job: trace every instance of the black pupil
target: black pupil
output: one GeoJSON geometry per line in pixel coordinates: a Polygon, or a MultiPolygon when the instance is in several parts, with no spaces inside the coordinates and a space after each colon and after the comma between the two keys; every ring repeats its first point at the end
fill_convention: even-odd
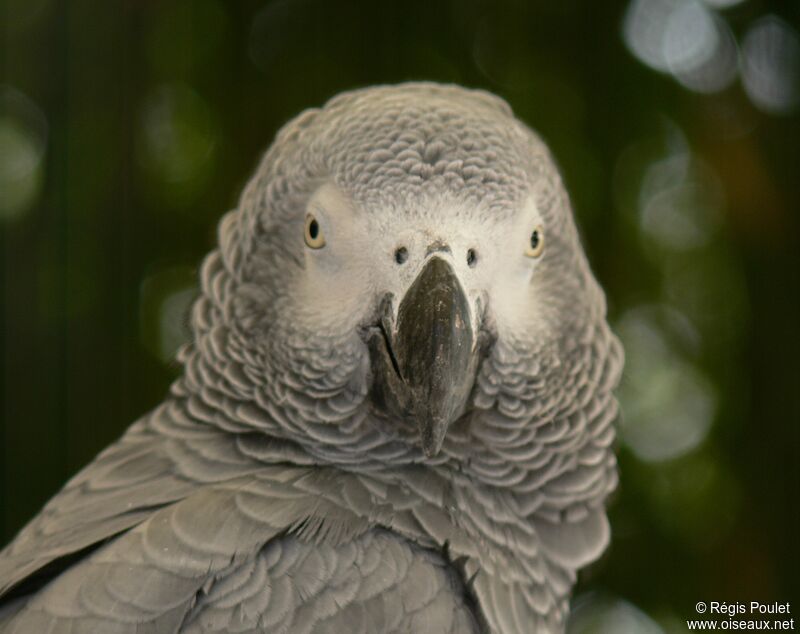
{"type": "Polygon", "coordinates": [[[469,249],[467,253],[467,264],[470,266],[474,266],[477,257],[474,249],[469,249]]]}
{"type": "Polygon", "coordinates": [[[534,230],[531,235],[530,242],[531,248],[535,250],[539,246],[540,242],[540,238],[538,230],[534,230]]]}
{"type": "Polygon", "coordinates": [[[314,240],[318,237],[319,231],[319,226],[317,220],[312,219],[309,225],[309,230],[308,228],[310,239],[314,240]]]}
{"type": "Polygon", "coordinates": [[[399,247],[395,252],[395,261],[399,264],[403,264],[407,260],[408,254],[406,247],[399,247]]]}

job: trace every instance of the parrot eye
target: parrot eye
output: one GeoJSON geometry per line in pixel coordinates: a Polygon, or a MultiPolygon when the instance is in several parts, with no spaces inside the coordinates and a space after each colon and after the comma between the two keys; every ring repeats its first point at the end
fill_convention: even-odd
{"type": "Polygon", "coordinates": [[[542,254],[544,246],[544,242],[543,229],[541,225],[537,225],[533,230],[530,236],[529,244],[525,252],[525,255],[532,258],[537,258],[542,254]]]}
{"type": "Polygon", "coordinates": [[[324,236],[317,220],[312,214],[306,215],[304,239],[307,246],[312,249],[320,249],[325,246],[326,242],[324,236]]]}

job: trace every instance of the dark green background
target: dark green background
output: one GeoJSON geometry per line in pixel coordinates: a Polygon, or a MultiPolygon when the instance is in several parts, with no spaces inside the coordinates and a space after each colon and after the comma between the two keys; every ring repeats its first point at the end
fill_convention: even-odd
{"type": "MultiPolygon", "coordinates": [[[[0,471],[0,538],[9,539],[69,477],[137,417],[159,402],[178,368],[167,360],[179,340],[197,264],[214,243],[216,220],[229,208],[277,130],[291,116],[347,88],[412,79],[432,79],[488,88],[499,94],[549,142],[563,170],[594,269],[609,294],[610,319],[628,345],[631,362],[623,386],[623,431],[620,444],[621,485],[611,508],[614,541],[605,558],[584,574],[579,594],[591,591],[573,631],[682,631],[698,600],[792,601],[798,597],[798,440],[800,249],[798,237],[800,130],[797,107],[780,113],[760,111],[738,81],[714,95],[695,92],[637,60],[621,36],[627,2],[462,2],[350,3],[327,0],[128,2],[5,0],[0,13],[3,109],[0,113],[0,179],[17,198],[1,206],[2,464],[0,471]],[[661,220],[644,227],[640,211],[647,200],[659,200],[690,225],[661,220]],[[34,162],[23,183],[15,170],[26,147],[34,162]],[[686,446],[659,456],[660,448],[686,440],[686,446]]],[[[798,2],[745,1],[716,14],[741,41],[748,28],[768,14],[780,16],[789,30],[800,24],[798,2]]]]}

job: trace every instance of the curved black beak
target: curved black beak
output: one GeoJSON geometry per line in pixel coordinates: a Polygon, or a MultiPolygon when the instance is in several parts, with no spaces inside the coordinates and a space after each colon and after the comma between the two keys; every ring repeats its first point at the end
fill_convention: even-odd
{"type": "Polygon", "coordinates": [[[378,407],[416,424],[424,453],[429,457],[435,456],[440,450],[449,425],[463,413],[475,378],[478,356],[475,336],[471,324],[469,304],[464,292],[450,265],[440,257],[431,257],[401,300],[394,328],[391,322],[391,297],[385,300],[380,330],[369,340],[374,376],[372,391],[373,400],[378,407]]]}

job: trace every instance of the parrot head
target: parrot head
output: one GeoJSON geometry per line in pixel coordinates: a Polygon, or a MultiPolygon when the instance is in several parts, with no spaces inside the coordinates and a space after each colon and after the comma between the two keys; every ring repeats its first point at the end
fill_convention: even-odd
{"type": "Polygon", "coordinates": [[[548,150],[535,134],[515,118],[504,101],[485,92],[423,83],[365,89],[340,95],[320,109],[306,111],[284,127],[243,194],[239,207],[221,223],[219,256],[208,267],[203,284],[211,307],[194,309],[198,342],[209,341],[212,321],[224,324],[228,356],[239,359],[257,400],[286,437],[312,447],[312,453],[362,454],[365,447],[383,446],[388,454],[430,461],[457,454],[467,437],[493,443],[485,430],[470,428],[473,412],[493,410],[503,415],[530,419],[555,413],[582,337],[605,327],[605,301],[584,257],[567,198],[548,150]]]}

